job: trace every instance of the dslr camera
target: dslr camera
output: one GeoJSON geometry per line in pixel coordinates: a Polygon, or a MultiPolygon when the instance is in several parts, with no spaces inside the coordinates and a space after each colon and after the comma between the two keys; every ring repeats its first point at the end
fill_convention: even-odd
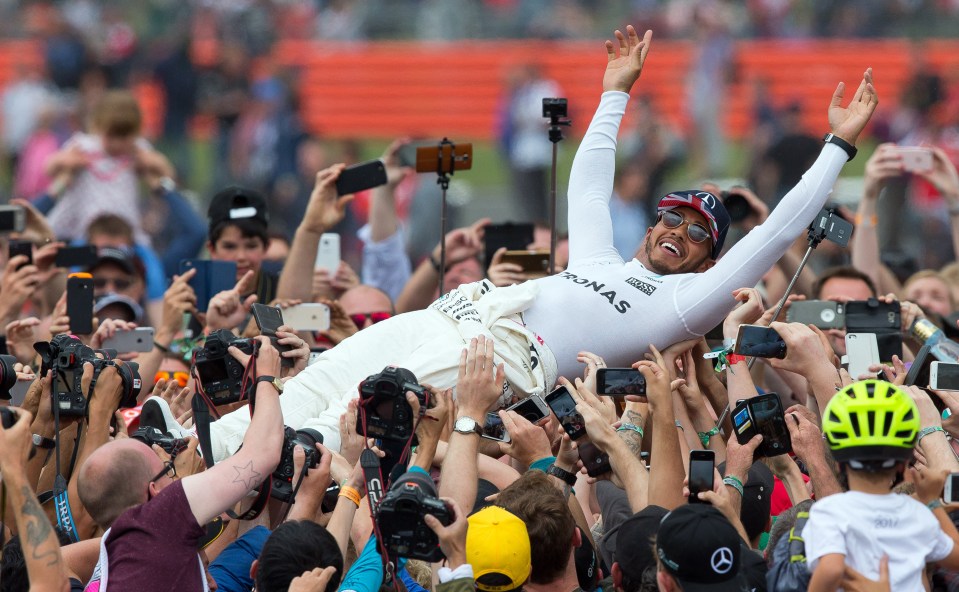
{"type": "Polygon", "coordinates": [[[219,405],[236,402],[251,396],[255,384],[251,380],[246,389],[242,390],[242,383],[245,367],[227,351],[230,346],[234,346],[244,353],[254,355],[254,340],[239,338],[229,331],[221,329],[212,332],[207,336],[204,347],[196,351],[194,361],[202,388],[215,405],[219,405]]]}
{"type": "Polygon", "coordinates": [[[433,562],[441,560],[444,556],[440,549],[437,535],[425,524],[424,517],[428,514],[433,515],[444,525],[449,525],[452,521],[452,515],[445,503],[438,498],[434,483],[430,477],[421,473],[409,471],[399,477],[379,503],[376,519],[384,543],[390,555],[433,562]]]}
{"type": "Polygon", "coordinates": [[[10,400],[12,397],[10,392],[17,382],[17,376],[13,365],[17,363],[16,357],[11,355],[0,355],[0,400],[10,400]]]}
{"type": "Polygon", "coordinates": [[[53,404],[58,406],[60,415],[68,417],[86,417],[88,410],[88,402],[82,386],[83,363],[93,364],[95,378],[107,367],[115,367],[122,381],[122,391],[119,407],[134,407],[141,388],[141,381],[138,364],[134,362],[122,362],[111,360],[113,352],[106,350],[95,350],[85,345],[77,338],[60,333],[49,342],[38,342],[33,346],[42,359],[41,374],[45,375],[48,371],[53,370],[53,404]]]}
{"type": "Polygon", "coordinates": [[[145,426],[137,429],[131,436],[132,439],[140,441],[151,447],[155,444],[161,447],[171,458],[175,458],[178,454],[187,448],[189,441],[183,438],[175,438],[167,433],[163,433],[158,428],[145,426]]]}
{"type": "Polygon", "coordinates": [[[285,425],[284,430],[284,439],[280,462],[271,476],[271,497],[285,503],[293,503],[294,499],[293,485],[294,465],[294,450],[296,446],[301,446],[305,453],[304,471],[314,468],[318,465],[321,456],[315,445],[323,442],[323,436],[318,431],[308,428],[297,430],[285,425]]]}
{"type": "Polygon", "coordinates": [[[365,413],[360,413],[357,418],[357,432],[367,437],[404,442],[414,436],[413,412],[405,396],[406,391],[412,391],[420,401],[421,411],[425,411],[429,402],[429,391],[418,384],[415,375],[407,369],[387,366],[381,373],[370,376],[359,385],[359,405],[365,409],[365,413]]]}

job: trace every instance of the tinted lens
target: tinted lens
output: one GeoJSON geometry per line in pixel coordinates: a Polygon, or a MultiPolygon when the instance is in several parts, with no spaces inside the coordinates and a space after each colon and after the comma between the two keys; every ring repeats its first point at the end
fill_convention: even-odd
{"type": "Polygon", "coordinates": [[[352,321],[358,328],[364,326],[366,319],[366,315],[362,314],[356,314],[352,315],[349,315],[352,321]]]}
{"type": "Polygon", "coordinates": [[[688,236],[694,243],[700,243],[709,238],[709,233],[707,229],[698,224],[688,224],[687,231],[688,236]]]}
{"type": "Polygon", "coordinates": [[[675,228],[681,225],[684,220],[683,216],[673,211],[664,211],[661,218],[664,225],[668,228],[675,228]]]}
{"type": "Polygon", "coordinates": [[[392,313],[386,312],[375,312],[368,315],[372,322],[375,324],[390,318],[392,313]]]}

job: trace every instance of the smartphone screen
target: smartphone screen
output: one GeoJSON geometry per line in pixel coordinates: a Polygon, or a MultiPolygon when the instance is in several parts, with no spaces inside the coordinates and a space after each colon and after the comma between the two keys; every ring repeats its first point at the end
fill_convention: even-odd
{"type": "Polygon", "coordinates": [[[523,417],[528,421],[535,424],[548,417],[549,413],[549,409],[543,401],[538,395],[532,395],[507,408],[523,417]]]}
{"type": "Polygon", "coordinates": [[[932,363],[931,370],[930,383],[931,388],[938,390],[959,390],[959,364],[953,363],[939,362],[937,361],[932,363]]]}
{"type": "Polygon", "coordinates": [[[487,415],[482,435],[485,438],[496,441],[503,442],[510,442],[510,438],[505,426],[497,412],[490,412],[487,415]]]}
{"type": "Polygon", "coordinates": [[[775,330],[767,327],[752,325],[741,325],[737,339],[735,353],[746,356],[768,358],[784,358],[786,354],[786,344],[775,330]]]}
{"type": "Polygon", "coordinates": [[[94,297],[93,280],[91,274],[79,273],[70,275],[67,281],[67,314],[70,320],[70,332],[76,335],[89,335],[93,333],[93,317],[94,297]]]}
{"type": "Polygon", "coordinates": [[[545,402],[556,416],[563,428],[573,441],[587,434],[586,433],[584,418],[576,411],[576,403],[570,394],[564,386],[560,386],[546,396],[545,402]]]}
{"type": "Polygon", "coordinates": [[[705,491],[712,491],[714,484],[714,476],[715,454],[713,450],[690,450],[688,483],[690,494],[688,499],[689,503],[706,503],[699,499],[697,493],[705,491]]]}
{"type": "Polygon", "coordinates": [[[346,195],[387,184],[387,177],[384,164],[382,160],[377,159],[348,167],[342,171],[336,181],[338,196],[346,195]]]}
{"type": "Polygon", "coordinates": [[[635,395],[646,396],[646,386],[645,379],[638,369],[631,368],[598,368],[597,373],[597,394],[613,396],[635,395]]]}
{"type": "Polygon", "coordinates": [[[778,395],[771,393],[752,398],[748,403],[756,431],[764,436],[759,450],[765,456],[770,457],[785,454],[791,451],[791,441],[784,417],[784,411],[778,395]]]}
{"type": "Polygon", "coordinates": [[[33,245],[30,241],[20,240],[10,240],[8,246],[8,257],[11,258],[18,255],[22,255],[27,257],[27,261],[19,265],[16,269],[32,264],[33,249],[33,245]]]}
{"type": "Polygon", "coordinates": [[[611,472],[612,468],[609,460],[609,456],[598,448],[591,442],[578,443],[577,449],[581,460],[584,466],[587,470],[587,474],[592,477],[597,477],[607,473],[611,472]]]}
{"type": "Polygon", "coordinates": [[[57,267],[70,268],[75,267],[88,268],[95,264],[98,258],[96,246],[86,245],[85,246],[69,247],[62,248],[57,251],[54,262],[57,267]]]}
{"type": "Polygon", "coordinates": [[[954,472],[948,475],[944,484],[944,489],[942,497],[944,503],[951,504],[959,502],[959,473],[954,472]]]}

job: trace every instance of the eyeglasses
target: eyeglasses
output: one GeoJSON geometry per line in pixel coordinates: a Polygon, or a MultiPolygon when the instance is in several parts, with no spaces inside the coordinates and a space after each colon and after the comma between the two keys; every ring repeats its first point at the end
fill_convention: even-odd
{"type": "Polygon", "coordinates": [[[671,229],[679,228],[683,223],[687,223],[687,235],[690,240],[695,243],[701,243],[708,239],[711,235],[708,229],[701,224],[687,221],[683,215],[671,210],[661,212],[660,219],[665,227],[671,229]]]}
{"type": "Polygon", "coordinates": [[[363,327],[368,319],[373,324],[392,318],[392,313],[383,311],[383,312],[362,313],[349,315],[353,323],[358,327],[363,327]]]}
{"type": "Polygon", "coordinates": [[[154,383],[158,382],[161,380],[175,380],[181,388],[185,388],[190,377],[188,373],[180,371],[173,372],[163,371],[157,371],[154,378],[154,383]]]}
{"type": "Polygon", "coordinates": [[[171,479],[176,477],[176,471],[174,463],[172,460],[164,461],[164,466],[163,470],[153,477],[149,482],[155,482],[172,472],[173,473],[169,475],[171,479]]]}
{"type": "Polygon", "coordinates": [[[93,280],[94,288],[100,290],[101,290],[112,284],[117,291],[122,291],[127,290],[134,283],[130,280],[122,278],[113,278],[95,277],[93,280]]]}

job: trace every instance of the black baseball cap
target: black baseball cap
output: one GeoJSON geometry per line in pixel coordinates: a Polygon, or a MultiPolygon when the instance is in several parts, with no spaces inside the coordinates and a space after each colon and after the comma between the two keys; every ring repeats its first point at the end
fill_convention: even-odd
{"type": "Polygon", "coordinates": [[[656,562],[653,550],[653,544],[663,519],[669,511],[659,506],[651,505],[623,521],[615,531],[615,545],[613,553],[613,561],[619,564],[620,570],[632,580],[639,581],[647,568],[651,567],[655,570],[656,562]]]}
{"type": "Polygon", "coordinates": [[[87,270],[91,272],[103,264],[111,263],[122,269],[126,273],[130,275],[137,275],[142,277],[146,274],[142,268],[142,264],[136,257],[134,253],[126,249],[111,247],[103,247],[98,250],[97,255],[97,260],[87,270]]]}
{"type": "Polygon", "coordinates": [[[254,190],[235,186],[230,186],[217,193],[211,201],[208,211],[208,217],[210,234],[220,223],[242,220],[248,220],[257,222],[267,228],[269,221],[269,217],[266,200],[263,194],[254,190]]]}
{"type": "Polygon", "coordinates": [[[656,541],[657,553],[665,571],[677,579],[685,592],[745,592],[750,590],[741,568],[742,552],[742,541],[736,530],[717,508],[706,504],[691,504],[678,507],[662,519],[656,541]]]}
{"type": "MultiPolygon", "coordinates": [[[[765,531],[770,518],[772,495],[774,488],[774,476],[770,469],[762,461],[757,461],[750,467],[744,487],[741,510],[741,520],[747,535],[752,538],[758,537],[765,531]]],[[[725,462],[720,464],[717,468],[721,475],[725,476],[725,462]]]]}

